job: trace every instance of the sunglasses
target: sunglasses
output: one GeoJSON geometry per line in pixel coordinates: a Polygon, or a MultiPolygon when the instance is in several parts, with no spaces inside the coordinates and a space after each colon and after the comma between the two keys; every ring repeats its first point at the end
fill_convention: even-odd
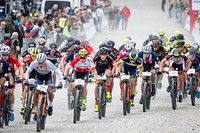
{"type": "Polygon", "coordinates": [[[180,56],[174,56],[174,58],[178,59],[180,56]]]}
{"type": "Polygon", "coordinates": [[[85,60],[87,58],[83,57],[80,57],[80,59],[85,60]]]}
{"type": "Polygon", "coordinates": [[[135,61],[137,59],[130,59],[130,61],[135,61]]]}
{"type": "Polygon", "coordinates": [[[126,52],[131,52],[131,50],[126,50],[126,52]]]}
{"type": "Polygon", "coordinates": [[[9,56],[9,54],[2,54],[2,56],[9,56]]]}
{"type": "Polygon", "coordinates": [[[149,52],[144,52],[144,54],[149,55],[151,53],[149,52]]]}
{"type": "Polygon", "coordinates": [[[185,47],[183,45],[179,45],[181,46],[177,46],[180,47],[185,47]]]}
{"type": "Polygon", "coordinates": [[[56,48],[51,48],[51,50],[56,50],[56,48]]]}
{"type": "Polygon", "coordinates": [[[39,46],[44,46],[46,44],[39,44],[39,46]]]}

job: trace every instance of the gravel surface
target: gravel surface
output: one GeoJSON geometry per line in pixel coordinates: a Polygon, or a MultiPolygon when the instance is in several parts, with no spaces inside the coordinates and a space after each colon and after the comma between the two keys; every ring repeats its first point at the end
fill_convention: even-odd
{"type": "MultiPolygon", "coordinates": [[[[200,126],[200,121],[199,117],[200,109],[200,104],[198,99],[196,102],[196,107],[191,106],[190,97],[184,99],[182,103],[178,103],[177,111],[172,110],[171,103],[171,99],[169,95],[166,91],[166,87],[168,86],[166,76],[164,76],[163,83],[163,89],[159,90],[155,99],[151,103],[151,109],[143,114],[142,110],[142,106],[139,104],[141,79],[138,80],[137,93],[135,100],[135,106],[127,116],[123,116],[122,111],[122,103],[119,99],[119,80],[115,78],[115,85],[113,93],[113,102],[107,105],[107,110],[106,117],[101,120],[98,119],[98,114],[93,111],[94,101],[94,85],[90,84],[88,86],[87,110],[81,114],[81,121],[76,124],[72,124],[72,111],[67,110],[67,90],[60,90],[55,93],[54,108],[54,113],[51,117],[47,117],[46,129],[42,132],[50,133],[83,132],[93,132],[112,133],[110,132],[123,133],[131,132],[140,133],[168,133],[199,132],[200,126]]],[[[97,33],[90,43],[95,47],[103,40],[107,37],[116,41],[116,45],[119,46],[124,37],[129,36],[136,40],[138,49],[150,33],[156,34],[161,29],[166,29],[166,36],[172,36],[175,30],[180,30],[185,36],[186,40],[192,42],[194,41],[190,34],[178,24],[167,18],[167,13],[161,12],[161,0],[113,0],[113,5],[119,5],[123,7],[125,3],[132,10],[132,15],[129,21],[129,26],[127,31],[121,31],[121,30],[109,32],[107,26],[101,33],[97,33]]],[[[10,126],[0,130],[3,133],[9,132],[10,133],[30,133],[36,131],[36,124],[32,121],[27,125],[25,125],[21,115],[19,113],[21,106],[21,102],[19,99],[21,88],[18,84],[15,93],[16,97],[15,112],[15,121],[10,123],[10,126]]]]}

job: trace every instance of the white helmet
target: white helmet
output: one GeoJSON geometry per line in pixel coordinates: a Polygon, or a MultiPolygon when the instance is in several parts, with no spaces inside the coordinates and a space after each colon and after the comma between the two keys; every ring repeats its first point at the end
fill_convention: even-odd
{"type": "Polygon", "coordinates": [[[45,44],[46,42],[47,41],[43,38],[41,38],[38,40],[39,46],[41,44],[45,44]]]}
{"type": "Polygon", "coordinates": [[[130,40],[129,43],[132,47],[134,49],[136,45],[136,42],[132,40],[130,40]]]}
{"type": "Polygon", "coordinates": [[[41,53],[37,55],[37,61],[40,63],[46,62],[47,58],[46,54],[42,53],[41,53]]]}
{"type": "Polygon", "coordinates": [[[1,53],[5,54],[9,54],[11,51],[10,47],[6,45],[3,45],[1,48],[1,53]]]}
{"type": "Polygon", "coordinates": [[[127,50],[131,50],[132,48],[132,44],[130,43],[126,44],[128,45],[124,45],[124,48],[127,50]]]}
{"type": "Polygon", "coordinates": [[[197,49],[198,49],[199,46],[198,43],[193,43],[192,46],[193,47],[197,49]]]}
{"type": "Polygon", "coordinates": [[[152,47],[150,45],[146,45],[145,47],[144,45],[143,52],[148,53],[152,52],[152,47]]]}

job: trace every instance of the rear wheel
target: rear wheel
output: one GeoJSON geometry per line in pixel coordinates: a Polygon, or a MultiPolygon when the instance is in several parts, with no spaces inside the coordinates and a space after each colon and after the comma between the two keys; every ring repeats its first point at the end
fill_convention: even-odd
{"type": "Polygon", "coordinates": [[[127,87],[125,83],[124,82],[124,86],[123,90],[124,88],[123,97],[123,114],[126,115],[127,113],[127,87]]]}
{"type": "Polygon", "coordinates": [[[172,80],[172,83],[171,88],[172,86],[171,91],[172,105],[173,110],[176,110],[176,100],[177,97],[176,92],[177,94],[176,90],[177,92],[176,84],[174,80],[172,80]]]}
{"type": "Polygon", "coordinates": [[[41,131],[42,123],[41,124],[42,120],[42,107],[44,100],[43,96],[41,96],[38,104],[38,109],[37,118],[36,127],[36,131],[39,132],[41,131]]]}
{"type": "Polygon", "coordinates": [[[147,106],[147,82],[144,83],[143,92],[143,112],[146,112],[147,106]]]}
{"type": "Polygon", "coordinates": [[[127,93],[126,94],[128,98],[126,99],[127,103],[126,107],[127,105],[127,113],[130,113],[131,108],[130,99],[130,86],[131,85],[127,84],[127,87],[129,87],[129,89],[127,89],[127,93]]]}
{"type": "Polygon", "coordinates": [[[192,106],[195,106],[195,89],[194,80],[192,76],[190,78],[190,82],[189,86],[190,88],[189,89],[191,97],[191,100],[192,106]]]}

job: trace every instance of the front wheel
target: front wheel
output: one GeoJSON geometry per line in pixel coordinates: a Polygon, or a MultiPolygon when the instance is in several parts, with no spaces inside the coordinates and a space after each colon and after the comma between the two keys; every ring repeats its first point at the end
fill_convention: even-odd
{"type": "Polygon", "coordinates": [[[191,100],[192,106],[195,106],[195,91],[194,78],[191,76],[190,78],[189,89],[191,97],[191,100]]]}
{"type": "Polygon", "coordinates": [[[3,117],[5,124],[5,126],[8,126],[9,124],[9,119],[10,109],[9,104],[10,106],[9,99],[9,94],[6,94],[6,99],[4,99],[4,108],[3,117]]]}
{"type": "Polygon", "coordinates": [[[124,88],[123,95],[123,114],[126,115],[127,113],[127,86],[124,82],[124,86],[123,90],[124,88]]]}
{"type": "Polygon", "coordinates": [[[102,99],[103,95],[103,91],[102,86],[99,86],[98,91],[98,116],[100,120],[102,117],[102,107],[103,109],[102,105],[103,97],[102,99]]]}
{"type": "Polygon", "coordinates": [[[39,100],[38,106],[38,110],[37,113],[38,111],[37,116],[36,129],[37,132],[40,132],[41,131],[42,123],[42,107],[44,100],[43,96],[41,96],[39,100]]]}
{"type": "Polygon", "coordinates": [[[143,112],[146,112],[147,106],[147,95],[148,97],[147,92],[147,82],[144,83],[143,92],[143,112]]]}
{"type": "Polygon", "coordinates": [[[73,123],[76,124],[76,120],[77,121],[79,116],[77,116],[81,113],[79,113],[81,109],[80,108],[80,103],[79,94],[80,90],[77,89],[75,92],[74,103],[73,117],[73,123]]]}
{"type": "Polygon", "coordinates": [[[29,124],[27,123],[30,122],[31,114],[31,105],[32,97],[32,93],[30,90],[27,94],[27,101],[26,105],[25,118],[25,124],[29,124]]]}
{"type": "Polygon", "coordinates": [[[171,88],[172,86],[171,91],[172,105],[173,110],[176,110],[176,105],[177,107],[176,103],[177,104],[176,102],[177,94],[176,90],[177,92],[176,84],[174,80],[172,80],[172,83],[171,88]]]}

